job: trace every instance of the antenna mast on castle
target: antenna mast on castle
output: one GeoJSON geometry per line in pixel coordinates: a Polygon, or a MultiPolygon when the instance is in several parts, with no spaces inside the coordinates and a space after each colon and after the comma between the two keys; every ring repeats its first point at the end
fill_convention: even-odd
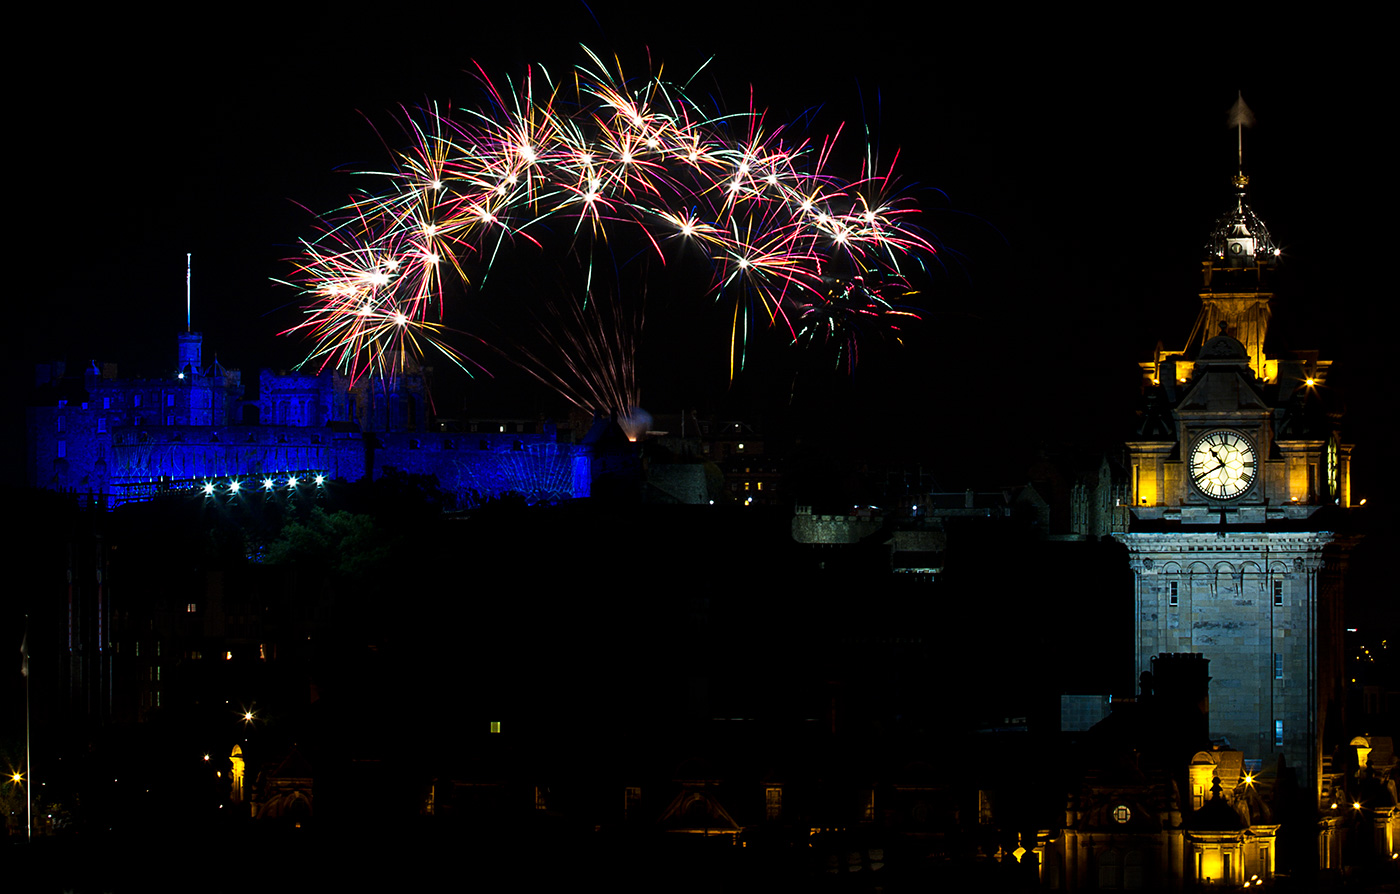
{"type": "Polygon", "coordinates": [[[187,332],[191,331],[191,281],[192,253],[187,252],[186,298],[187,312],[187,332]]]}

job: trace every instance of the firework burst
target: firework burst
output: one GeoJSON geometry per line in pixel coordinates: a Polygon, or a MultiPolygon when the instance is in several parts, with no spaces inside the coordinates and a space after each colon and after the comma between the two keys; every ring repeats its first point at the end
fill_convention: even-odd
{"type": "Polygon", "coordinates": [[[842,339],[849,365],[856,363],[855,335],[914,316],[881,296],[907,288],[903,266],[921,263],[937,249],[914,223],[915,207],[894,192],[892,176],[868,163],[858,178],[845,181],[826,170],[840,130],[820,142],[792,141],[754,105],[738,115],[707,114],[676,85],[657,75],[632,82],[586,49],[591,62],[557,83],[541,68],[500,87],[478,68],[487,103],[452,115],[430,105],[405,115],[409,143],[388,171],[375,172],[388,188],[358,196],[320,221],[319,235],[303,242],[292,283],[304,294],[303,319],[285,331],[312,339],[309,363],[335,366],[353,377],[383,373],[405,356],[435,349],[468,369],[443,322],[444,282],[469,283],[469,271],[483,283],[496,258],[522,240],[541,246],[545,232],[572,231],[572,239],[604,244],[624,230],[641,235],[647,251],[665,261],[677,253],[700,253],[711,265],[711,292],[732,304],[731,377],[743,367],[744,345],[761,328],[780,328],[793,342],[842,339]],[[837,285],[825,271],[839,267],[855,272],[837,285]]]}

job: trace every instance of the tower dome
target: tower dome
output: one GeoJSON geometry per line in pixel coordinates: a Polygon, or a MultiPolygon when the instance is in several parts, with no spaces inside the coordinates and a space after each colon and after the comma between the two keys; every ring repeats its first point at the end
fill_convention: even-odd
{"type": "Polygon", "coordinates": [[[1236,192],[1236,206],[1218,219],[1205,246],[1208,260],[1215,265],[1238,268],[1273,265],[1279,252],[1272,240],[1266,227],[1246,201],[1246,189],[1249,177],[1241,172],[1232,179],[1236,192]]]}

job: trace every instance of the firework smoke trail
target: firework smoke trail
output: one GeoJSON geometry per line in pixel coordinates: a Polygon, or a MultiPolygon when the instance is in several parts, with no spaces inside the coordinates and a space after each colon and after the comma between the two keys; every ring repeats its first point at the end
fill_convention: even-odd
{"type": "Polygon", "coordinates": [[[483,283],[498,255],[520,241],[534,242],[562,220],[577,238],[606,241],[624,228],[638,232],[663,263],[676,252],[699,253],[711,264],[711,292],[732,302],[731,377],[741,368],[745,344],[759,324],[785,329],[794,341],[816,328],[811,319],[825,315],[828,323],[855,310],[833,299],[832,268],[863,278],[859,293],[878,297],[886,283],[905,283],[901,266],[936,253],[935,245],[914,224],[915,208],[892,192],[893,178],[868,162],[858,179],[846,181],[826,171],[840,129],[816,147],[809,141],[790,142],[753,103],[738,115],[708,114],[659,74],[633,83],[585,48],[592,62],[556,84],[541,67],[500,89],[478,66],[487,104],[452,116],[431,105],[406,116],[410,143],[389,171],[373,172],[390,184],[382,193],[360,195],[321,221],[319,237],[304,241],[293,282],[305,297],[303,320],[286,330],[314,341],[307,363],[335,366],[353,377],[384,373],[410,355],[433,347],[467,370],[465,358],[448,343],[442,321],[445,278],[468,284],[468,269],[477,269],[483,283]]]}

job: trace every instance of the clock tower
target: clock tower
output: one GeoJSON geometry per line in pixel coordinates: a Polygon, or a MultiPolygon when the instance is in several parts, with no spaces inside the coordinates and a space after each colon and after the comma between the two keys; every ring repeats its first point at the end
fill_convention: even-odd
{"type": "MultiPolygon", "coordinates": [[[[1128,533],[1113,535],[1127,546],[1134,575],[1135,674],[1151,671],[1153,658],[1163,653],[1197,653],[1210,659],[1210,737],[1270,769],[1283,760],[1301,786],[1319,792],[1323,730],[1343,709],[1341,577],[1351,542],[1335,533],[1335,523],[1350,503],[1350,445],[1343,440],[1327,384],[1330,363],[1311,351],[1271,354],[1266,350],[1272,296],[1270,279],[1279,255],[1266,227],[1247,203],[1248,180],[1241,167],[1233,179],[1234,201],[1215,226],[1206,245],[1198,317],[1183,349],[1159,349],[1141,366],[1143,401],[1133,438],[1127,442],[1131,520],[1128,533]]],[[[1249,115],[1241,100],[1232,115],[1249,115]]]]}

